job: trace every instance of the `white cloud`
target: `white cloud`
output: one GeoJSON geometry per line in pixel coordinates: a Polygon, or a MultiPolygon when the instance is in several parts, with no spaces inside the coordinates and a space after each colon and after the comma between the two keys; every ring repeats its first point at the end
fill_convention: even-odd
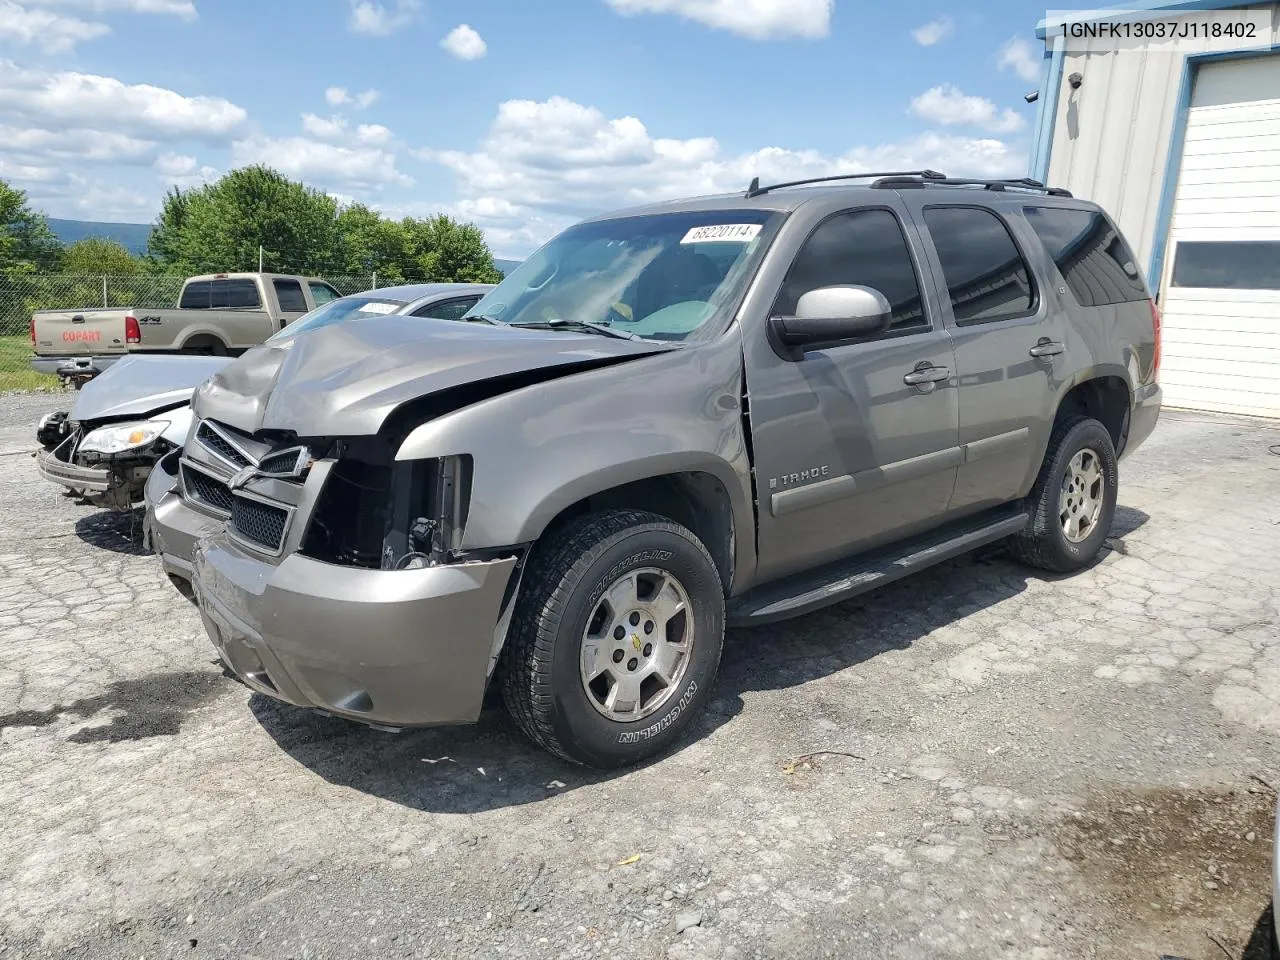
{"type": "Polygon", "coordinates": [[[422,150],[416,156],[445,165],[457,175],[460,198],[450,211],[482,226],[499,254],[521,256],[572,221],[605,210],[664,199],[743,190],[755,175],[767,182],[862,170],[935,168],[954,175],[1015,176],[1025,172],[1026,156],[999,138],[978,139],[930,133],[905,141],[852,147],[838,155],[768,146],[750,153],[727,154],[714,138],[670,139],[654,137],[637,117],[609,118],[596,109],[559,97],[543,102],[520,100],[503,103],[485,139],[474,152],[422,150]]]}
{"type": "Polygon", "coordinates": [[[184,188],[197,187],[213,181],[219,174],[217,168],[207,165],[200,165],[196,157],[172,153],[165,153],[156,158],[153,168],[164,182],[184,188]]]}
{"type": "Polygon", "coordinates": [[[397,170],[395,153],[375,147],[350,147],[298,137],[277,138],[257,136],[235,141],[232,145],[232,166],[261,163],[266,164],[289,176],[326,187],[379,188],[390,186],[411,186],[414,180],[397,170]]]}
{"type": "Polygon", "coordinates": [[[387,127],[376,124],[360,124],[356,131],[356,139],[361,143],[371,145],[382,145],[388,143],[392,137],[392,131],[387,127]]]}
{"type": "Polygon", "coordinates": [[[302,116],[303,128],[306,133],[319,138],[328,140],[341,138],[345,133],[347,122],[345,116],[335,115],[329,118],[323,118],[311,113],[304,113],[302,116]]]}
{"type": "Polygon", "coordinates": [[[149,155],[156,145],[154,141],[135,138],[119,132],[72,129],[51,130],[39,128],[24,128],[0,123],[0,150],[8,154],[23,155],[35,159],[57,158],[62,159],[73,158],[104,162],[123,162],[136,161],[149,155]]]}
{"type": "Polygon", "coordinates": [[[949,16],[943,15],[911,31],[913,38],[921,45],[927,47],[935,45],[950,36],[954,29],[954,20],[949,16]]]}
{"type": "Polygon", "coordinates": [[[478,32],[466,24],[461,24],[449,32],[441,42],[440,46],[455,57],[462,60],[475,60],[484,57],[487,52],[487,45],[478,32]]]}
{"type": "Polygon", "coordinates": [[[109,34],[111,30],[106,24],[90,22],[42,9],[29,9],[11,0],[0,0],[0,41],[26,45],[39,45],[46,54],[57,54],[69,52],[79,43],[109,34]]]}
{"type": "Polygon", "coordinates": [[[414,19],[420,6],[419,0],[395,0],[394,5],[379,3],[372,0],[350,0],[351,12],[349,27],[352,32],[374,36],[386,36],[407,25],[414,19]]]}
{"type": "Polygon", "coordinates": [[[0,61],[0,115],[23,116],[47,128],[73,126],[149,137],[159,140],[191,138],[213,141],[224,140],[246,121],[246,110],[222,98],[203,96],[189,97],[165,88],[145,84],[127,85],[114,78],[71,72],[52,73],[21,68],[10,62],[0,61]]]}
{"type": "Polygon", "coordinates": [[[43,6],[65,6],[87,10],[99,15],[119,12],[124,13],[173,15],[189,21],[197,19],[197,10],[192,0],[24,0],[28,5],[43,6]]]}
{"type": "Polygon", "coordinates": [[[943,125],[966,125],[997,133],[1009,133],[1018,131],[1025,126],[1024,118],[1011,109],[1000,110],[992,101],[978,96],[968,95],[953,85],[943,84],[926,90],[911,102],[910,111],[917,116],[928,121],[943,125]]]}
{"type": "Polygon", "coordinates": [[[1013,37],[999,49],[997,65],[1000,70],[1011,69],[1024,81],[1034,82],[1040,79],[1042,58],[1035,50],[1030,42],[1020,37],[1013,37]]]}
{"type": "Polygon", "coordinates": [[[198,163],[195,157],[173,153],[165,153],[158,157],[154,163],[155,170],[162,175],[175,177],[188,175],[196,171],[198,163]]]}
{"type": "Polygon", "coordinates": [[[828,36],[835,0],[604,0],[618,13],[625,16],[644,14],[674,14],[713,28],[726,30],[756,40],[765,40],[795,37],[818,39],[828,36]]]}
{"type": "Polygon", "coordinates": [[[373,89],[369,89],[357,94],[353,94],[344,87],[334,86],[326,89],[325,94],[326,101],[332,106],[353,106],[358,109],[366,108],[376,101],[380,96],[380,91],[373,89]]]}

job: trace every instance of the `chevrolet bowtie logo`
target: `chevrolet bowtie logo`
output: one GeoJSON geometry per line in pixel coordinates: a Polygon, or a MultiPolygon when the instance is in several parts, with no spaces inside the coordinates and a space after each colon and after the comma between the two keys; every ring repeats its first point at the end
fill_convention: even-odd
{"type": "Polygon", "coordinates": [[[248,466],[241,469],[228,480],[228,487],[233,491],[242,488],[246,483],[257,475],[257,470],[256,466],[248,466]]]}

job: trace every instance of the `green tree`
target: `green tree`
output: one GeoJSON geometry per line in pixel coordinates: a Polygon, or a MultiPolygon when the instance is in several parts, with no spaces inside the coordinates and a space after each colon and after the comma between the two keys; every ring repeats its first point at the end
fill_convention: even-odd
{"type": "Polygon", "coordinates": [[[212,185],[184,193],[175,190],[166,199],[152,245],[153,252],[168,268],[190,273],[257,270],[261,245],[265,270],[287,272],[314,273],[331,271],[336,264],[336,202],[326,194],[289,179],[266,166],[252,166],[232,171],[212,185]]]}
{"type": "Polygon", "coordinates": [[[409,237],[410,251],[418,276],[424,281],[455,282],[477,282],[496,283],[502,279],[480,229],[473,224],[460,223],[441,213],[429,219],[404,221],[403,225],[409,237]]]}
{"type": "Polygon", "coordinates": [[[57,268],[61,252],[61,245],[50,229],[44,216],[31,209],[25,193],[0,179],[0,275],[12,276],[20,274],[52,271],[57,268]]]}
{"type": "Polygon", "coordinates": [[[119,243],[105,238],[89,237],[72,244],[65,249],[62,260],[62,273],[82,276],[95,275],[122,276],[139,274],[143,263],[119,243]]]}
{"type": "Polygon", "coordinates": [[[409,236],[401,223],[383,218],[365,205],[353,204],[342,209],[338,215],[336,225],[338,240],[339,261],[337,268],[342,274],[355,275],[378,274],[380,284],[403,282],[407,276],[416,273],[408,250],[409,236]]]}
{"type": "Polygon", "coordinates": [[[148,241],[147,260],[153,269],[162,270],[173,268],[181,264],[181,243],[192,191],[184,192],[176,186],[167,191],[161,210],[148,241]]]}

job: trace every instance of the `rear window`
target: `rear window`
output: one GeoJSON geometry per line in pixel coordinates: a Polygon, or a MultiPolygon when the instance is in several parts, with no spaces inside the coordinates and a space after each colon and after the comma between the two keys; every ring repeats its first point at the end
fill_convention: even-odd
{"type": "Polygon", "coordinates": [[[273,283],[280,309],[284,313],[305,313],[308,308],[300,283],[296,280],[282,279],[274,279],[273,283]]]}
{"type": "Polygon", "coordinates": [[[1250,290],[1280,290],[1280,241],[1184,241],[1177,243],[1171,283],[1176,287],[1190,287],[1250,290]]]}
{"type": "Polygon", "coordinates": [[[1147,299],[1148,294],[1135,259],[1120,234],[1101,212],[1057,207],[1028,206],[1023,209],[1027,219],[1062,275],[1073,296],[1081,306],[1093,307],[1147,299]]]}
{"type": "Polygon", "coordinates": [[[260,308],[260,299],[256,283],[249,279],[234,279],[223,281],[215,281],[214,299],[218,294],[218,287],[225,287],[226,306],[233,309],[240,308],[260,308]]]}
{"type": "Polygon", "coordinates": [[[211,304],[211,289],[212,285],[210,281],[194,281],[187,284],[184,288],[180,300],[179,307],[183,309],[209,309],[211,304]]]}
{"type": "Polygon", "coordinates": [[[1034,298],[1029,269],[1004,222],[988,210],[970,207],[937,206],[925,208],[924,217],[942,268],[956,322],[962,324],[992,322],[1027,315],[1033,308],[1034,298]]]}

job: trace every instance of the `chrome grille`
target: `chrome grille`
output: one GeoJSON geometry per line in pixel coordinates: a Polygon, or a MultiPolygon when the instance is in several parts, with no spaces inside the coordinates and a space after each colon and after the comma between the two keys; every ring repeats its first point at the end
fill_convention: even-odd
{"type": "Polygon", "coordinates": [[[231,528],[240,538],[274,553],[279,553],[282,548],[289,515],[287,510],[240,495],[232,495],[231,518],[231,528]]]}
{"type": "Polygon", "coordinates": [[[212,476],[192,467],[187,462],[180,462],[180,469],[182,486],[188,498],[223,513],[231,512],[233,505],[233,496],[228,486],[212,476]]]}
{"type": "Polygon", "coordinates": [[[308,451],[302,447],[295,447],[266,455],[261,460],[258,466],[258,470],[261,475],[292,475],[297,473],[300,465],[308,455],[308,451]]]}
{"type": "Polygon", "coordinates": [[[197,440],[222,460],[239,468],[251,465],[251,459],[227,439],[209,425],[207,421],[201,421],[197,428],[196,435],[197,440]]]}

